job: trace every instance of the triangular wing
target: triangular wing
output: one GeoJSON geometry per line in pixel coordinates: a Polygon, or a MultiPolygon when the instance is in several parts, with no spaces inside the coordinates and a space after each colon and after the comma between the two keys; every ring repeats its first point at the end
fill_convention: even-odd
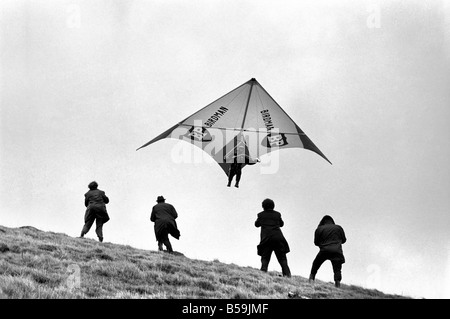
{"type": "Polygon", "coordinates": [[[163,138],[174,138],[183,140],[201,148],[211,156],[222,168],[227,175],[229,164],[223,157],[244,140],[246,145],[246,150],[252,158],[256,158],[275,150],[295,147],[308,149],[315,152],[331,163],[300,128],[255,79],[251,79],[185,119],[164,132],[138,149],[145,147],[163,138]]]}
{"type": "MultiPolygon", "coordinates": [[[[304,148],[317,153],[331,164],[327,158],[282,108],[256,80],[252,79],[254,83],[247,113],[244,125],[245,131],[251,138],[252,133],[257,135],[258,145],[257,154],[258,157],[269,152],[285,148],[304,148]]],[[[254,151],[249,142],[250,152],[254,151]]]]}

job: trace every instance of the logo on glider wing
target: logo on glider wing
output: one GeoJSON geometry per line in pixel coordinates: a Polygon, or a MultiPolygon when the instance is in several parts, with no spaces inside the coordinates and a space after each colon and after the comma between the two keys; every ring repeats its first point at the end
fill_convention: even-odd
{"type": "Polygon", "coordinates": [[[263,140],[261,144],[267,148],[278,147],[284,146],[288,144],[287,141],[285,134],[279,132],[277,128],[275,128],[270,111],[267,109],[261,111],[261,115],[265,125],[268,132],[268,134],[263,140]]]}
{"type": "Polygon", "coordinates": [[[279,147],[284,146],[288,144],[286,136],[284,133],[269,133],[262,141],[262,146],[264,146],[268,148],[279,147]]]}
{"type": "Polygon", "coordinates": [[[189,138],[194,141],[204,142],[208,142],[212,141],[212,137],[208,130],[204,127],[196,126],[192,126],[189,130],[185,135],[188,139],[189,138]]]}

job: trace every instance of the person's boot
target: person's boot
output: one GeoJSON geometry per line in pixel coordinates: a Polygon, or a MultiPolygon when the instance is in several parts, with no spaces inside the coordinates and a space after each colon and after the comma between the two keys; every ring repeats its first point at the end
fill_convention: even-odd
{"type": "Polygon", "coordinates": [[[309,279],[309,283],[312,284],[315,282],[315,275],[311,274],[310,273],[309,279]]]}
{"type": "Polygon", "coordinates": [[[235,186],[237,188],[239,188],[239,183],[236,183],[235,186]]]}
{"type": "Polygon", "coordinates": [[[336,271],[334,275],[335,287],[338,288],[340,287],[340,283],[342,278],[342,275],[340,271],[336,271]]]}
{"type": "Polygon", "coordinates": [[[100,242],[103,242],[103,237],[101,237],[99,236],[98,238],[100,242]]]}
{"type": "Polygon", "coordinates": [[[282,270],[282,273],[284,277],[288,277],[289,278],[291,277],[291,273],[289,268],[288,265],[287,260],[283,260],[285,261],[280,262],[282,270]]]}
{"type": "Polygon", "coordinates": [[[261,262],[261,266],[260,270],[264,272],[267,272],[268,270],[269,261],[265,259],[262,259],[261,262]]]}
{"type": "Polygon", "coordinates": [[[173,253],[173,249],[171,244],[169,240],[166,240],[163,244],[165,245],[168,253],[173,253]]]}
{"type": "Polygon", "coordinates": [[[231,186],[231,182],[228,182],[227,187],[230,187],[231,186]]]}

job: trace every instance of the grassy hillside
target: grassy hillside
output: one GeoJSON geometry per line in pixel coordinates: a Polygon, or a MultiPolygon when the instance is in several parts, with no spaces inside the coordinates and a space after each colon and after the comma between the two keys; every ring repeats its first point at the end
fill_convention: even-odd
{"type": "Polygon", "coordinates": [[[333,284],[318,281],[313,285],[309,284],[307,279],[299,276],[284,278],[277,272],[264,273],[255,268],[245,267],[214,261],[192,260],[178,253],[172,254],[148,250],[137,249],[129,246],[98,242],[94,240],[70,237],[65,234],[41,231],[33,227],[7,228],[0,225],[0,298],[165,298],[222,298],[226,299],[263,298],[275,299],[288,298],[288,292],[293,292],[297,298],[311,299],[326,298],[403,298],[400,296],[388,295],[381,292],[343,284],[339,290],[333,284]]]}

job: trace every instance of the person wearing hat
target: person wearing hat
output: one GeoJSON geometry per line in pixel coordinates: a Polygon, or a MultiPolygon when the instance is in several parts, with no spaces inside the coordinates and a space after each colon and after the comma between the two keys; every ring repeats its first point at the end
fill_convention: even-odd
{"type": "Polygon", "coordinates": [[[106,196],[104,191],[98,189],[98,183],[94,181],[88,184],[89,191],[85,195],[85,206],[87,207],[84,219],[85,223],[81,232],[80,238],[83,238],[89,231],[95,220],[96,222],[96,228],[95,230],[99,240],[101,243],[103,240],[103,225],[110,219],[105,206],[109,203],[109,198],[106,196]]]}
{"type": "Polygon", "coordinates": [[[177,224],[175,220],[178,216],[177,212],[174,207],[174,206],[165,202],[166,199],[162,196],[157,196],[157,204],[153,206],[150,218],[150,222],[154,222],[154,226],[155,236],[158,243],[158,250],[163,252],[163,245],[165,245],[168,252],[172,254],[173,250],[168,236],[169,234],[178,240],[180,236],[180,232],[177,227],[177,224]]]}

